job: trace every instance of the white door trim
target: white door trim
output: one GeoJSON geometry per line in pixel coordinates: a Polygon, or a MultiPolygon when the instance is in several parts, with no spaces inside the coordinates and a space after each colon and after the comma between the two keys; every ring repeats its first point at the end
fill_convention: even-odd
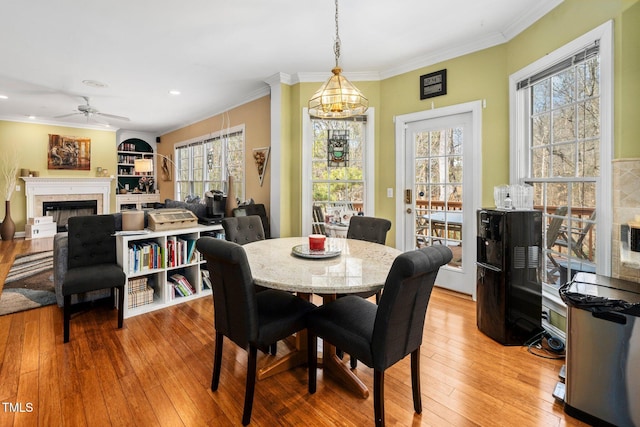
{"type": "MultiPolygon", "coordinates": [[[[407,143],[405,133],[406,127],[409,123],[460,114],[471,113],[472,121],[473,143],[471,149],[471,159],[474,163],[473,174],[470,181],[464,180],[471,185],[463,197],[464,211],[474,213],[481,207],[482,189],[482,101],[473,101],[466,103],[402,115],[395,117],[396,176],[396,248],[405,251],[414,249],[414,241],[408,242],[404,232],[408,215],[405,214],[404,191],[406,187],[405,178],[405,162],[408,154],[406,149],[407,143]]],[[[470,236],[467,241],[467,247],[474,241],[477,234],[477,221],[464,221],[463,235],[470,236]]],[[[463,261],[472,262],[475,267],[475,253],[463,254],[463,261]]],[[[472,296],[475,300],[475,287],[473,287],[472,296]]],[[[465,162],[470,160],[465,158],[465,162]]],[[[475,249],[475,244],[471,245],[475,249]]]]}

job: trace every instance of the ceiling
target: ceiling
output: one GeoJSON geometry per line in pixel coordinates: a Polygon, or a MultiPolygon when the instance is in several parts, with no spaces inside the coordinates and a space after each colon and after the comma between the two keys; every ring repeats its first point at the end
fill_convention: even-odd
{"type": "MultiPolygon", "coordinates": [[[[268,80],[278,74],[288,82],[325,81],[334,65],[335,6],[332,0],[241,0],[232,2],[219,0],[114,0],[110,1],[50,0],[34,0],[27,2],[3,2],[0,24],[0,119],[106,129],[97,120],[108,122],[112,128],[162,134],[214,115],[269,93],[268,80]],[[88,119],[83,114],[54,118],[76,112],[85,100],[89,96],[91,106],[100,112],[130,118],[126,121],[95,115],[88,119]],[[170,90],[179,90],[181,95],[169,95],[170,90]]],[[[460,55],[506,42],[558,5],[563,0],[343,0],[339,5],[339,22],[341,45],[340,64],[348,78],[355,81],[383,79],[460,55]]]]}

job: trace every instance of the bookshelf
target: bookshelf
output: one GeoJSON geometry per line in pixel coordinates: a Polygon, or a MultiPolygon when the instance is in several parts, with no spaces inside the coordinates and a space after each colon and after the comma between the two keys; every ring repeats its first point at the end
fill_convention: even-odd
{"type": "Polygon", "coordinates": [[[221,225],[198,225],[192,228],[158,231],[145,230],[143,234],[119,234],[116,239],[117,253],[117,261],[126,275],[124,317],[131,317],[184,302],[193,299],[211,295],[211,288],[208,284],[208,273],[205,262],[195,248],[195,240],[206,235],[214,237],[224,232],[221,225]]]}

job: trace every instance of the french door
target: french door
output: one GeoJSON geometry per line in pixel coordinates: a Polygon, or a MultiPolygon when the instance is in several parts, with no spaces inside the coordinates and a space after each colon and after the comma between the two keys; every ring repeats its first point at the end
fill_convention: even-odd
{"type": "Polygon", "coordinates": [[[397,170],[397,181],[403,184],[398,187],[397,223],[401,225],[397,231],[399,248],[406,250],[435,245],[446,245],[452,250],[453,258],[449,264],[442,267],[436,281],[436,285],[476,297],[476,269],[475,260],[477,227],[476,212],[480,205],[481,180],[480,173],[480,119],[481,109],[478,102],[460,105],[403,116],[396,119],[396,130],[398,159],[397,170]]]}

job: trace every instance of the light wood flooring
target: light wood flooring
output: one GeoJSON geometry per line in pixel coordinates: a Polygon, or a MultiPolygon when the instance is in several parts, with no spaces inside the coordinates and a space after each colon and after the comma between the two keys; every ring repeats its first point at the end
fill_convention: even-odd
{"type": "MultiPolygon", "coordinates": [[[[209,390],[213,357],[213,305],[210,296],[126,320],[122,330],[116,328],[116,310],[99,308],[75,315],[71,321],[71,342],[63,345],[62,311],[56,305],[0,317],[0,426],[241,426],[247,354],[229,342],[225,342],[220,388],[214,393],[209,390]]],[[[421,354],[422,415],[415,414],[412,405],[409,357],[387,370],[385,385],[386,422],[388,426],[573,426],[585,425],[566,415],[551,394],[563,361],[538,358],[522,347],[504,347],[476,330],[475,302],[436,288],[429,304],[421,354]]],[[[306,369],[302,367],[257,382],[252,421],[252,426],[373,426],[373,397],[359,399],[318,370],[318,393],[308,395],[306,369]]],[[[29,241],[0,242],[0,279],[2,284],[15,254],[46,250],[48,238],[29,241]]],[[[371,390],[373,380],[372,370],[360,363],[355,372],[371,390]]],[[[272,357],[260,354],[258,364],[272,357]]],[[[279,354],[287,350],[286,345],[279,345],[279,354]]]]}

